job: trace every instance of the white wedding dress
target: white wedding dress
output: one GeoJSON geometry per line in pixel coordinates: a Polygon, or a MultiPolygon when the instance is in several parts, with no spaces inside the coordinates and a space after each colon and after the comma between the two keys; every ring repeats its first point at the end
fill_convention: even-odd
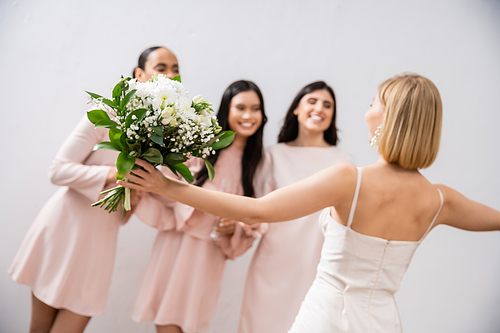
{"type": "Polygon", "coordinates": [[[398,289],[415,251],[432,227],[442,207],[443,199],[442,192],[438,189],[441,200],[441,205],[425,234],[420,241],[392,241],[359,233],[350,228],[357,202],[361,180],[361,169],[358,168],[357,186],[346,227],[331,218],[329,207],[323,210],[319,219],[325,238],[316,277],[303,302],[293,325],[288,333],[331,333],[342,332],[365,333],[401,333],[402,329],[394,295],[398,289]]]}

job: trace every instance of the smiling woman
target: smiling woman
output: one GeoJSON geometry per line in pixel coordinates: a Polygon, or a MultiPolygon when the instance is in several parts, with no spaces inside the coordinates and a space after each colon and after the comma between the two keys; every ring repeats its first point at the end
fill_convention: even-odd
{"type": "Polygon", "coordinates": [[[262,123],[263,117],[261,110],[261,103],[258,94],[252,90],[244,91],[233,97],[230,103],[229,116],[228,120],[229,126],[237,135],[233,144],[243,149],[246,142],[245,138],[251,136],[259,126],[262,123]]]}
{"type": "MultiPolygon", "coordinates": [[[[158,233],[132,315],[135,321],[153,321],[159,333],[204,332],[208,330],[216,306],[226,259],[235,257],[242,254],[251,246],[254,239],[259,236],[260,226],[252,227],[232,221],[222,220],[217,216],[207,214],[180,203],[174,203],[173,208],[174,214],[163,215],[158,213],[158,233]]],[[[260,196],[270,191],[266,187],[271,186],[268,160],[264,158],[262,143],[263,129],[267,119],[265,114],[263,97],[259,89],[253,82],[241,80],[233,83],[224,92],[217,116],[222,130],[231,130],[236,133],[233,144],[216,152],[207,158],[214,165],[215,173],[213,180],[209,182],[207,169],[195,160],[187,161],[192,171],[196,173],[195,182],[197,186],[218,191],[251,197],[260,196]]]]}
{"type": "Polygon", "coordinates": [[[278,138],[278,142],[285,142],[289,145],[296,146],[300,146],[304,145],[311,146],[320,146],[327,147],[336,145],[338,140],[336,124],[336,118],[337,108],[335,95],[332,88],[322,81],[318,81],[310,84],[301,89],[294,99],[286,114],[284,124],[281,130],[278,138]]]}
{"type": "MultiPolygon", "coordinates": [[[[301,98],[298,106],[294,109],[293,113],[297,118],[299,129],[298,137],[289,143],[292,145],[298,145],[300,141],[304,139],[304,136],[311,136],[310,132],[317,132],[324,133],[332,123],[332,119],[334,114],[334,101],[333,96],[326,90],[322,89],[320,90],[316,90],[308,94],[301,98]]],[[[329,146],[328,142],[321,140],[321,136],[318,136],[318,144],[324,146],[329,146]]]]}
{"type": "MultiPolygon", "coordinates": [[[[246,284],[239,332],[244,333],[261,332],[259,333],[285,332],[290,328],[306,293],[314,278],[319,261],[323,236],[317,224],[319,212],[301,218],[289,223],[269,224],[267,231],[263,236],[259,244],[250,267],[246,284]],[[286,308],[279,305],[287,304],[286,308]]],[[[324,82],[320,81],[309,84],[299,91],[288,110],[279,138],[279,143],[270,147],[268,151],[273,163],[273,176],[276,188],[280,188],[292,184],[334,164],[344,162],[352,163],[352,159],[346,152],[335,146],[338,140],[336,126],[336,101],[334,91],[324,82]]]]}

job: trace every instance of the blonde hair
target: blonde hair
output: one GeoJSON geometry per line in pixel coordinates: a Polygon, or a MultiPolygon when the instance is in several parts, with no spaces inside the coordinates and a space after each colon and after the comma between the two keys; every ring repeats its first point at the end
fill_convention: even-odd
{"type": "Polygon", "coordinates": [[[381,103],[385,108],[385,116],[378,142],[380,155],[388,162],[397,164],[405,169],[419,169],[428,167],[435,161],[439,149],[442,123],[442,101],[437,87],[428,79],[417,74],[405,74],[388,79],[381,84],[378,91],[378,96],[381,103]]]}

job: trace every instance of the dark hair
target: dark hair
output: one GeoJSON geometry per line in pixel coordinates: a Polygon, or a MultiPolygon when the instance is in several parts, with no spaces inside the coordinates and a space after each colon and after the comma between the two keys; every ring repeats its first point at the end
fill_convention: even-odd
{"type": "MultiPolygon", "coordinates": [[[[262,159],[263,153],[263,130],[267,120],[264,107],[263,95],[257,85],[250,81],[240,80],[231,84],[225,91],[223,95],[217,115],[218,121],[223,131],[230,130],[229,125],[229,118],[230,104],[233,97],[242,92],[249,91],[255,91],[259,98],[262,116],[262,123],[256,132],[247,139],[242,158],[242,184],[245,196],[254,197],[253,177],[256,171],[257,167],[262,159]]],[[[195,175],[195,185],[200,186],[207,180],[209,174],[205,166],[195,175]]],[[[210,155],[207,159],[215,166],[221,150],[217,150],[215,155],[210,155]]]]}
{"type": "Polygon", "coordinates": [[[139,57],[138,61],[138,65],[133,69],[132,77],[135,78],[136,78],[135,74],[135,70],[138,68],[142,69],[143,71],[145,68],[145,62],[147,61],[150,54],[152,52],[160,48],[166,48],[162,46],[153,46],[155,47],[151,47],[143,51],[139,57]]]}
{"type": "Polygon", "coordinates": [[[332,121],[328,129],[324,131],[324,140],[331,145],[335,146],[339,140],[338,137],[336,125],[336,108],[337,104],[334,92],[332,88],[322,81],[318,81],[310,84],[301,89],[294,99],[286,114],[283,125],[278,136],[278,142],[289,142],[294,140],[298,137],[299,126],[298,119],[294,112],[294,111],[298,106],[301,100],[304,96],[317,90],[324,90],[328,91],[333,99],[333,114],[332,121]]]}

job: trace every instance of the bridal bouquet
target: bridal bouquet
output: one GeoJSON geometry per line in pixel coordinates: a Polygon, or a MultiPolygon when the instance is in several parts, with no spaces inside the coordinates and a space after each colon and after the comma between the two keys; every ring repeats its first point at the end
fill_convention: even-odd
{"type": "MultiPolygon", "coordinates": [[[[194,182],[190,169],[182,163],[193,157],[203,158],[211,181],[214,175],[214,168],[206,157],[227,146],[234,140],[234,132],[221,130],[210,104],[199,95],[191,99],[188,92],[181,83],[179,76],[169,79],[163,75],[154,75],[150,81],[142,83],[130,78],[122,78],[114,88],[111,100],[94,93],[87,92],[90,96],[94,109],[87,113],[88,119],[97,127],[109,128],[109,141],[99,142],[93,150],[104,149],[119,151],[116,165],[118,172],[117,179],[123,179],[123,175],[138,167],[134,163],[136,157],[146,160],[155,166],[162,165],[168,167],[175,175],[181,175],[187,182],[194,182]]],[[[110,212],[114,212],[122,204],[122,214],[130,209],[130,189],[118,186],[101,193],[107,195],[101,200],[91,205],[103,207],[110,212]]]]}

